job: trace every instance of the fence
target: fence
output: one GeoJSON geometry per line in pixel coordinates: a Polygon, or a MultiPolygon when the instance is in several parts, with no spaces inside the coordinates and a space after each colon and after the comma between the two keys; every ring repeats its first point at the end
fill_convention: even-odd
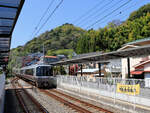
{"type": "Polygon", "coordinates": [[[4,90],[5,84],[5,75],[3,74],[4,75],[0,75],[0,113],[3,113],[4,107],[4,101],[5,89],[4,90]]]}
{"type": "MultiPolygon", "coordinates": [[[[59,87],[63,87],[65,88],[70,87],[71,90],[74,90],[78,92],[79,93],[83,93],[84,91],[86,95],[88,95],[92,94],[97,96],[99,95],[113,98],[115,103],[116,99],[123,100],[129,102],[133,104],[139,104],[143,105],[150,106],[150,79],[130,79],[112,78],[101,78],[97,77],[93,78],[84,77],[70,76],[64,76],[60,75],[62,76],[57,76],[57,86],[59,87]],[[117,85],[118,83],[122,85],[131,86],[139,84],[140,88],[139,94],[134,93],[130,94],[120,93],[117,91],[117,85]]],[[[129,89],[124,89],[127,90],[129,89]]],[[[132,90],[131,88],[130,90],[132,90]]],[[[135,90],[134,88],[133,90],[135,90]]]]}

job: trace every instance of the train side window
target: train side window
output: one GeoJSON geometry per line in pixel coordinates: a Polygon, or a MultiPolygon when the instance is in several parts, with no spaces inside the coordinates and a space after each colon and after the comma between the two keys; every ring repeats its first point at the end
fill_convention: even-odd
{"type": "Polygon", "coordinates": [[[20,73],[23,74],[23,70],[21,70],[20,73]]]}
{"type": "Polygon", "coordinates": [[[33,75],[34,71],[33,73],[33,69],[26,69],[25,72],[25,74],[29,75],[33,75]]]}

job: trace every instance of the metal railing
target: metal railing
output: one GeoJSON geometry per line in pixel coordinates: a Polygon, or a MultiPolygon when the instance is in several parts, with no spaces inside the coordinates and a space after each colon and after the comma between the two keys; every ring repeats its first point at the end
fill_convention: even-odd
{"type": "MultiPolygon", "coordinates": [[[[68,84],[68,86],[72,85],[72,86],[81,88],[82,89],[86,88],[87,89],[92,92],[92,91],[96,91],[104,96],[105,96],[106,93],[110,95],[106,95],[106,96],[110,96],[111,98],[120,99],[124,99],[124,97],[129,98],[131,99],[124,100],[132,103],[144,104],[142,105],[146,105],[150,102],[140,103],[141,99],[145,98],[144,99],[144,102],[146,98],[149,102],[150,97],[150,79],[131,79],[113,78],[105,78],[95,77],[91,78],[84,76],[80,77],[74,76],[64,76],[60,75],[62,76],[57,76],[57,87],[61,87],[62,84],[68,84]],[[139,94],[133,95],[131,95],[120,93],[117,92],[117,84],[119,83],[123,85],[134,85],[139,84],[140,88],[140,90],[139,94]],[[103,93],[104,91],[105,93],[103,93]]],[[[149,104],[148,106],[150,106],[149,104]]]]}

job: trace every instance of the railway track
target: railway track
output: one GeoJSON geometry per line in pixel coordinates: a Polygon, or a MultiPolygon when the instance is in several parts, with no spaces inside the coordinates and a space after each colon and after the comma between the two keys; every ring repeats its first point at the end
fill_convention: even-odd
{"type": "Polygon", "coordinates": [[[58,94],[65,97],[66,98],[70,99],[83,105],[86,106],[90,107],[99,111],[101,111],[105,113],[114,113],[110,111],[95,105],[89,103],[78,99],[69,95],[68,95],[57,90],[53,90],[55,89],[51,90],[50,91],[58,94]]]}
{"type": "MultiPolygon", "coordinates": [[[[42,92],[48,96],[49,96],[54,99],[60,102],[61,103],[62,103],[70,108],[71,108],[77,112],[80,113],[114,113],[110,111],[95,105],[89,103],[78,99],[67,94],[61,92],[55,89],[45,90],[46,89],[42,89],[36,88],[41,92],[42,92]]],[[[27,84],[34,85],[30,83],[29,83],[27,84]]]]}
{"type": "Polygon", "coordinates": [[[51,90],[41,90],[40,88],[40,90],[49,96],[56,99],[57,100],[63,103],[63,104],[68,106],[72,108],[73,110],[74,108],[77,112],[84,113],[100,113],[98,112],[102,113],[100,112],[105,113],[114,113],[112,112],[107,110],[92,104],[86,102],[73,97],[63,93],[59,91],[53,89],[51,90]]]}
{"type": "Polygon", "coordinates": [[[90,111],[83,108],[68,101],[54,94],[49,92],[50,91],[42,90],[40,88],[40,91],[45,93],[47,95],[62,103],[67,106],[75,110],[80,113],[93,113],[91,112],[90,111]]]}
{"type": "Polygon", "coordinates": [[[12,83],[12,85],[15,90],[16,95],[19,102],[21,106],[21,109],[22,107],[24,113],[48,113],[48,111],[34,98],[18,83],[19,78],[14,78],[16,79],[13,79],[11,83],[12,83]]]}

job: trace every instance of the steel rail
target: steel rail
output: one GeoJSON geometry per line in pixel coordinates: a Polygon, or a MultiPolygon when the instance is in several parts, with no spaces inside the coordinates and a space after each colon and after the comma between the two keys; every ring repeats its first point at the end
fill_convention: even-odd
{"type": "MultiPolygon", "coordinates": [[[[67,101],[60,97],[52,93],[50,93],[50,90],[48,91],[41,89],[40,90],[37,86],[36,88],[37,88],[42,92],[43,92],[47,95],[62,103],[67,106],[68,106],[73,109],[74,109],[79,112],[82,113],[92,113],[92,112],[85,109],[72,103],[67,101]]],[[[51,91],[59,94],[67,98],[75,101],[85,105],[89,107],[93,108],[99,111],[107,113],[114,113],[105,109],[94,105],[78,99],[65,94],[55,90],[51,90],[51,91]]],[[[28,84],[33,85],[35,85],[30,83],[30,82],[27,82],[28,84]]]]}
{"type": "Polygon", "coordinates": [[[48,90],[50,91],[61,95],[67,98],[82,104],[90,107],[98,110],[106,113],[114,113],[103,108],[89,103],[78,99],[71,96],[63,93],[59,91],[55,90],[48,90]]]}
{"type": "Polygon", "coordinates": [[[48,113],[48,112],[38,101],[25,90],[21,85],[21,84],[18,83],[18,86],[22,88],[22,89],[25,93],[31,100],[36,106],[39,110],[41,113],[48,113]]]}
{"type": "Polygon", "coordinates": [[[11,81],[12,85],[15,90],[15,93],[18,100],[22,108],[24,113],[30,113],[30,112],[27,107],[25,103],[23,98],[20,93],[20,92],[21,91],[16,89],[15,81],[19,79],[16,78],[11,81]]]}
{"type": "Polygon", "coordinates": [[[20,96],[19,96],[19,103],[23,105],[23,107],[25,107],[23,108],[24,111],[25,111],[25,113],[32,113],[28,110],[27,105],[25,104],[23,97],[21,96],[20,92],[21,90],[24,91],[24,93],[27,95],[27,97],[29,97],[29,98],[34,104],[38,110],[39,110],[41,113],[48,113],[48,111],[38,101],[25,90],[22,85],[18,83],[19,78],[16,78],[13,80],[13,84],[16,91],[16,86],[15,86],[15,82],[17,82],[18,86],[21,88],[18,90],[17,96],[19,94],[20,96]],[[24,109],[24,108],[26,108],[24,109]],[[21,97],[21,98],[20,97],[21,97]],[[23,103],[23,104],[22,103],[23,103]],[[27,111],[27,112],[26,112],[27,111]]]}
{"type": "Polygon", "coordinates": [[[68,106],[73,109],[80,113],[93,113],[83,108],[72,103],[67,101],[62,98],[51,93],[45,90],[39,89],[40,91],[45,93],[47,95],[62,103],[67,106],[68,106]]]}

